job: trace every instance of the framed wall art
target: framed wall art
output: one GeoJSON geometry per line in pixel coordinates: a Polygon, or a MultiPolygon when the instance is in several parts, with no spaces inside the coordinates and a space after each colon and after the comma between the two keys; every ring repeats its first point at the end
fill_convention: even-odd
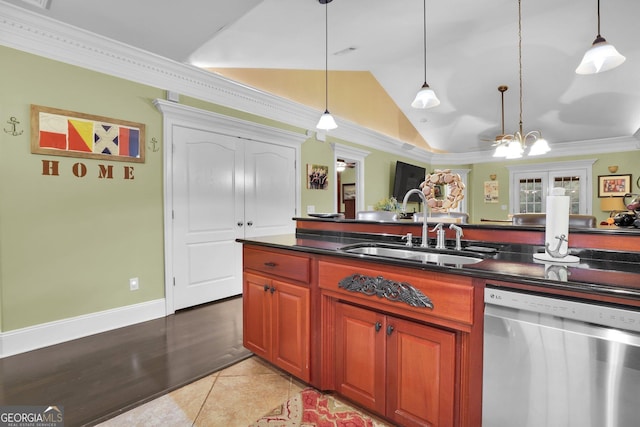
{"type": "Polygon", "coordinates": [[[145,162],[145,124],[139,123],[35,105],[31,105],[31,153],[40,154],[141,163],[145,162]]]}
{"type": "Polygon", "coordinates": [[[325,165],[311,164],[307,164],[307,189],[320,189],[324,190],[328,189],[328,177],[329,167],[325,165]]]}
{"type": "Polygon", "coordinates": [[[343,201],[348,200],[355,200],[356,196],[356,184],[354,183],[348,183],[346,184],[342,184],[342,191],[343,201]]]}
{"type": "Polygon", "coordinates": [[[598,176],[598,197],[622,197],[626,194],[631,192],[631,174],[627,174],[623,175],[612,175],[598,176]]]}

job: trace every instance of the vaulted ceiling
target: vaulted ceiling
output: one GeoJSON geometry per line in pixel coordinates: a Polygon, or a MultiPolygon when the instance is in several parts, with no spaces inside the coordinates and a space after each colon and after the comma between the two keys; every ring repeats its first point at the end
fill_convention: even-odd
{"type": "MultiPolygon", "coordinates": [[[[491,150],[491,141],[501,130],[500,84],[510,86],[505,95],[505,132],[517,131],[519,111],[518,46],[518,0],[427,0],[427,80],[442,102],[437,108],[416,111],[409,105],[424,79],[423,4],[421,0],[333,0],[328,6],[330,90],[329,107],[338,120],[350,120],[416,145],[425,144],[434,150],[455,153],[491,150]],[[363,105],[382,104],[386,107],[369,113],[393,117],[389,122],[378,118],[362,122],[363,105]]],[[[314,0],[189,0],[179,1],[137,0],[1,0],[174,60],[214,70],[246,84],[324,110],[325,6],[314,0]],[[313,87],[306,93],[300,87],[313,87]]],[[[597,34],[596,0],[522,0],[523,121],[525,130],[540,130],[553,147],[563,143],[632,136],[640,127],[640,27],[636,22],[640,12],[638,0],[607,0],[601,2],[601,34],[628,59],[616,69],[598,75],[577,75],[574,71],[597,34]]]]}

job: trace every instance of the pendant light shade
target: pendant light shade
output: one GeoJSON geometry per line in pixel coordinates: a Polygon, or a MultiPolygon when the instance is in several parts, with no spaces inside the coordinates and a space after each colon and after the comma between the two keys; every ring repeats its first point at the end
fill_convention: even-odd
{"type": "Polygon", "coordinates": [[[411,105],[414,108],[419,108],[424,109],[434,107],[440,104],[440,102],[435,93],[429,86],[425,81],[422,87],[416,95],[414,100],[411,105]]]}
{"type": "Polygon", "coordinates": [[[336,129],[337,125],[333,117],[330,113],[328,109],[328,4],[333,0],[319,0],[319,3],[325,5],[325,111],[321,116],[316,126],[317,129],[324,130],[329,130],[336,129]]]}
{"type": "Polygon", "coordinates": [[[597,35],[591,47],[585,54],[580,64],[575,71],[578,74],[584,75],[589,74],[594,74],[610,70],[620,65],[627,59],[617,51],[615,47],[607,42],[600,34],[600,1],[598,0],[597,5],[597,35]]]}
{"type": "Polygon", "coordinates": [[[337,125],[332,115],[330,114],[328,110],[325,110],[325,111],[321,116],[316,126],[317,129],[324,130],[329,130],[336,129],[337,125]]]}
{"type": "Polygon", "coordinates": [[[423,18],[423,35],[424,57],[424,82],[411,105],[414,108],[424,109],[434,107],[440,104],[440,102],[435,93],[429,86],[426,81],[426,10],[426,0],[423,0],[423,9],[424,13],[423,18]]]}
{"type": "Polygon", "coordinates": [[[580,65],[576,68],[576,73],[581,75],[594,74],[610,70],[620,65],[627,59],[618,52],[614,46],[610,44],[603,38],[598,36],[589,50],[585,54],[580,65]]]}

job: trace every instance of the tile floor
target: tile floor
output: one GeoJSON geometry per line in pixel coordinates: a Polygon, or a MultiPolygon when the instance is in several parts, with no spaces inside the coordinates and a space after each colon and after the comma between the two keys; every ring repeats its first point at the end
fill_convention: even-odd
{"type": "MultiPolygon", "coordinates": [[[[99,427],[148,427],[152,426],[173,427],[246,427],[304,389],[307,385],[254,356],[199,380],[97,425],[99,427]]],[[[375,427],[391,427],[373,414],[366,413],[372,418],[375,427]]]]}
{"type": "Polygon", "coordinates": [[[256,357],[251,357],[213,374],[97,425],[101,427],[159,426],[170,427],[196,426],[227,427],[246,427],[307,386],[287,374],[274,368],[256,357]]]}

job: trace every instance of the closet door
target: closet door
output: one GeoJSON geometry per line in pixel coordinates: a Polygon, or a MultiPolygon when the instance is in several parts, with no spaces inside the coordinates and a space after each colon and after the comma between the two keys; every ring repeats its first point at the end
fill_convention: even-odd
{"type": "Polygon", "coordinates": [[[244,141],[212,132],[187,127],[173,126],[173,215],[174,309],[189,307],[242,293],[242,262],[241,245],[235,242],[235,238],[244,237],[243,213],[244,209],[244,141]]]}
{"type": "Polygon", "coordinates": [[[244,216],[246,237],[255,237],[259,236],[294,233],[296,224],[291,219],[296,216],[296,153],[294,148],[265,143],[250,141],[246,141],[245,148],[245,170],[244,174],[245,192],[245,209],[244,216]]]}

